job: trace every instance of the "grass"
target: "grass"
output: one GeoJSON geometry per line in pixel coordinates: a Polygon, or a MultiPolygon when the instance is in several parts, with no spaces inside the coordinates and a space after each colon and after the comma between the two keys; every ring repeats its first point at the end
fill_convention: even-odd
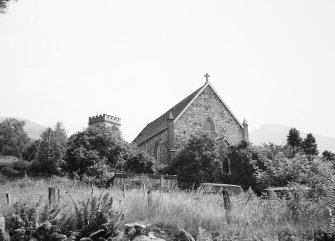
{"type": "Polygon", "coordinates": [[[113,197],[115,209],[124,212],[125,222],[141,222],[150,224],[167,226],[172,225],[176,225],[188,231],[195,236],[200,232],[207,233],[219,232],[232,235],[239,236],[238,240],[243,240],[242,237],[263,237],[274,238],[281,232],[302,232],[307,233],[319,225],[311,216],[319,215],[319,221],[321,214],[313,210],[306,209],[300,210],[299,219],[293,214],[289,207],[287,200],[282,200],[274,197],[269,199],[265,199],[255,196],[252,192],[248,192],[241,196],[237,197],[232,197],[232,210],[229,214],[224,211],[222,196],[202,195],[180,191],[176,191],[168,193],[153,191],[149,202],[146,195],[138,189],[127,190],[124,197],[122,190],[115,188],[109,190],[101,189],[64,178],[54,178],[46,180],[33,180],[28,178],[24,178],[17,181],[9,182],[4,185],[0,185],[0,201],[1,205],[0,212],[5,212],[7,208],[5,204],[5,192],[8,191],[11,196],[11,202],[27,202],[34,203],[41,199],[46,203],[48,202],[48,187],[53,186],[60,189],[61,203],[64,207],[64,213],[73,208],[71,197],[76,201],[86,200],[92,195],[99,195],[103,192],[110,191],[113,197]]]}

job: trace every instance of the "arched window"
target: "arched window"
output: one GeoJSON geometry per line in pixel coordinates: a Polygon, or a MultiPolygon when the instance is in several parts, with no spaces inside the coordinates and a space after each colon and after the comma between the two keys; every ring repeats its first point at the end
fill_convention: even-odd
{"type": "Polygon", "coordinates": [[[226,156],[225,152],[226,153],[229,146],[231,146],[231,145],[227,138],[224,137],[220,139],[221,146],[220,147],[220,152],[224,153],[223,154],[220,159],[221,159],[223,170],[223,174],[226,175],[231,175],[231,166],[230,159],[226,156]]]}
{"type": "Polygon", "coordinates": [[[214,123],[212,119],[209,117],[208,117],[205,122],[204,129],[205,132],[210,133],[214,133],[215,131],[214,123]]]}
{"type": "Polygon", "coordinates": [[[159,164],[161,160],[161,147],[160,143],[156,143],[155,154],[156,160],[159,164]]]}

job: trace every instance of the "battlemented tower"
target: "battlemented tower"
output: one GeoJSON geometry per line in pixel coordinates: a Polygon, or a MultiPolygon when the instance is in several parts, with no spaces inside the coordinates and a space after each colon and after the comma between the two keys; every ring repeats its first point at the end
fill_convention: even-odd
{"type": "Polygon", "coordinates": [[[102,125],[100,124],[107,126],[115,126],[119,128],[120,128],[121,124],[121,120],[120,118],[105,114],[101,114],[103,115],[100,115],[89,117],[89,126],[96,125],[102,125]]]}

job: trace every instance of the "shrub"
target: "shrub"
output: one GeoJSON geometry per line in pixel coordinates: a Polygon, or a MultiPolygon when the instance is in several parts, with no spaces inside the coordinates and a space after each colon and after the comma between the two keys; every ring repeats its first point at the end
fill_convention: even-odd
{"type": "Polygon", "coordinates": [[[184,188],[191,188],[193,184],[197,187],[200,183],[205,182],[218,182],[222,178],[223,170],[222,162],[219,158],[219,142],[216,137],[207,133],[200,133],[190,137],[185,146],[178,154],[174,160],[171,166],[171,172],[178,175],[179,187],[184,188]]]}
{"type": "Polygon", "coordinates": [[[6,229],[12,241],[27,241],[33,238],[40,240],[63,240],[67,237],[63,235],[72,236],[75,231],[75,235],[72,240],[78,240],[84,237],[88,237],[93,233],[97,231],[103,231],[103,238],[116,237],[121,230],[123,223],[124,215],[120,212],[115,210],[113,206],[113,199],[109,192],[106,193],[102,192],[100,196],[91,196],[87,199],[79,202],[72,200],[73,205],[73,209],[64,206],[57,206],[52,208],[48,205],[42,205],[42,197],[37,201],[19,201],[14,203],[10,207],[6,208],[4,214],[6,225],[6,229]],[[63,239],[54,239],[56,236],[63,239]]]}
{"type": "Polygon", "coordinates": [[[8,160],[10,161],[0,163],[0,172],[4,175],[9,178],[16,178],[24,176],[25,174],[28,170],[30,166],[31,165],[27,162],[16,158],[12,158],[8,160]]]}
{"type": "Polygon", "coordinates": [[[262,168],[262,164],[259,159],[258,151],[252,147],[250,143],[243,141],[241,143],[235,146],[231,146],[228,148],[227,157],[230,161],[231,175],[227,177],[227,182],[234,184],[240,185],[246,191],[250,186],[254,190],[258,192],[259,191],[258,182],[257,184],[256,174],[259,169],[262,168]]]}
{"type": "Polygon", "coordinates": [[[8,119],[7,119],[0,123],[0,154],[4,155],[15,156],[21,158],[24,151],[30,140],[27,134],[24,130],[23,128],[25,124],[25,121],[20,121],[16,119],[12,118],[8,119]]]}
{"type": "Polygon", "coordinates": [[[44,175],[48,176],[55,175],[59,175],[63,173],[63,169],[65,165],[64,160],[66,152],[67,145],[67,139],[66,132],[63,126],[60,122],[57,122],[53,130],[50,128],[42,133],[42,138],[41,143],[38,148],[36,155],[36,161],[34,164],[34,169],[35,167],[40,175],[44,175]]]}
{"type": "Polygon", "coordinates": [[[152,159],[148,158],[137,149],[137,147],[129,144],[122,139],[120,131],[115,127],[107,127],[100,125],[92,126],[81,132],[76,133],[69,138],[67,152],[66,165],[69,171],[78,173],[79,176],[85,177],[86,180],[90,179],[97,184],[101,185],[109,183],[109,178],[115,171],[135,173],[153,173],[154,169],[154,163],[152,159]],[[96,178],[96,181],[92,180],[96,178]]]}

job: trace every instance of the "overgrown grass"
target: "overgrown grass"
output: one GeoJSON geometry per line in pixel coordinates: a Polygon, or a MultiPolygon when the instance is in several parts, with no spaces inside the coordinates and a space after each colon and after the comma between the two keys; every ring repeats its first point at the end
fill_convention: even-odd
{"type": "Polygon", "coordinates": [[[33,180],[29,178],[24,178],[0,186],[0,197],[1,207],[0,212],[5,212],[7,208],[5,201],[5,191],[9,192],[11,196],[11,202],[22,202],[35,203],[40,201],[48,203],[48,186],[60,188],[60,195],[61,205],[64,205],[64,213],[73,208],[71,197],[75,201],[86,200],[93,195],[99,195],[103,192],[110,191],[113,198],[115,209],[124,213],[125,222],[141,222],[159,225],[177,225],[196,236],[200,232],[211,232],[232,233],[240,238],[245,237],[275,237],[281,232],[302,232],[306,234],[321,225],[320,220],[327,221],[324,210],[315,207],[316,203],[306,204],[301,200],[297,207],[291,207],[292,201],[271,197],[267,199],[261,198],[250,192],[238,197],[232,197],[232,209],[229,214],[224,210],[222,197],[177,191],[168,193],[153,191],[150,198],[138,189],[127,190],[124,195],[121,189],[113,188],[108,190],[99,188],[64,178],[54,178],[46,180],[33,180]],[[293,210],[300,208],[298,216],[293,210]]]}

